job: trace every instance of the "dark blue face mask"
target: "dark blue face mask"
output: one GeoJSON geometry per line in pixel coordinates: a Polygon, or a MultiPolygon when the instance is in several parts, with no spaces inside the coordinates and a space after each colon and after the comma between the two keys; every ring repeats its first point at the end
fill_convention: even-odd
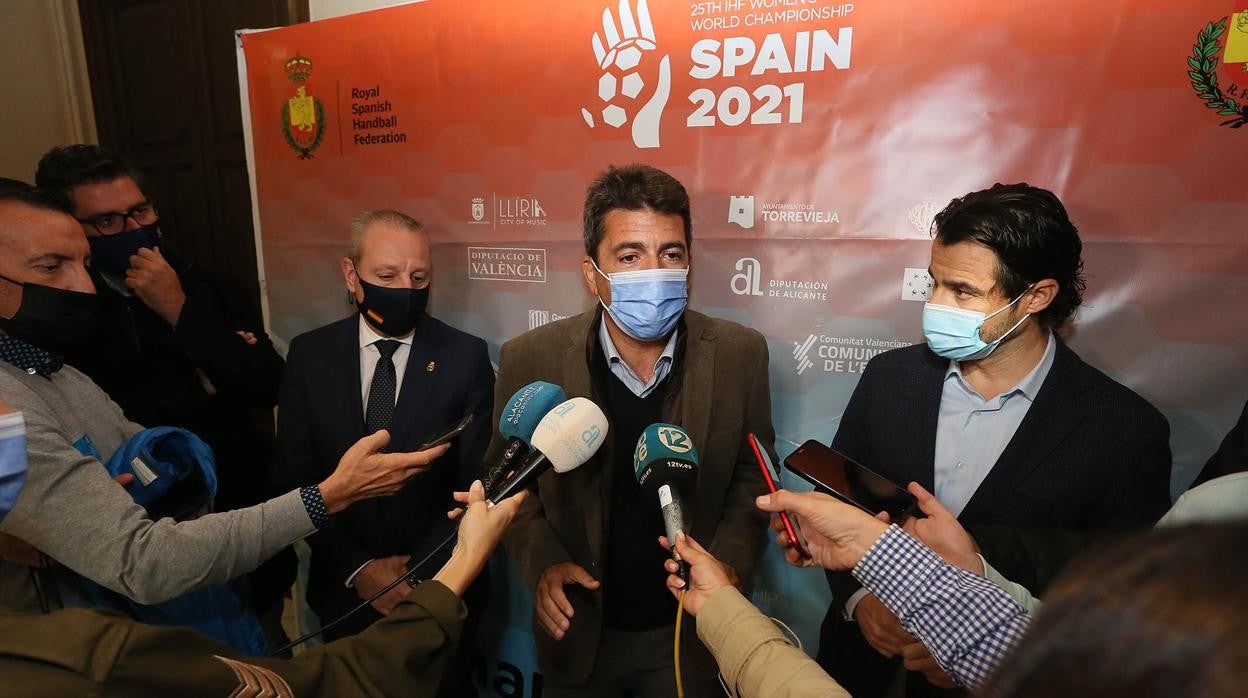
{"type": "Polygon", "coordinates": [[[157,223],[134,228],[111,235],[92,235],[87,238],[91,250],[93,265],[101,270],[117,276],[125,275],[130,266],[130,258],[143,248],[152,248],[158,246],[161,236],[157,223]]]}

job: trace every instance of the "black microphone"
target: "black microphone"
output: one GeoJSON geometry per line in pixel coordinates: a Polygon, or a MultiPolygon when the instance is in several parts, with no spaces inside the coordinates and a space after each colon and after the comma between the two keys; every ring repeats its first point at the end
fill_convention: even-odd
{"type": "Polygon", "coordinates": [[[603,443],[608,429],[606,417],[598,406],[585,397],[577,397],[565,401],[548,412],[535,427],[531,440],[534,451],[510,476],[487,492],[487,499],[492,505],[528,487],[537,477],[550,468],[560,473],[568,472],[589,460],[603,443]]]}
{"type": "Polygon", "coordinates": [[[654,492],[658,499],[663,513],[666,535],[671,546],[672,559],[679,564],[678,576],[688,582],[689,566],[675,550],[676,534],[687,529],[682,507],[682,497],[696,482],[696,473],[699,461],[692,439],[680,426],[664,423],[655,423],[646,428],[639,440],[634,455],[634,467],[637,480],[643,491],[654,492]]]}
{"type": "Polygon", "coordinates": [[[517,463],[530,453],[530,442],[539,420],[568,398],[561,387],[545,381],[535,381],[523,387],[514,394],[500,414],[498,429],[501,436],[507,439],[498,463],[491,467],[483,482],[488,493],[502,479],[506,479],[512,475],[517,463]]]}

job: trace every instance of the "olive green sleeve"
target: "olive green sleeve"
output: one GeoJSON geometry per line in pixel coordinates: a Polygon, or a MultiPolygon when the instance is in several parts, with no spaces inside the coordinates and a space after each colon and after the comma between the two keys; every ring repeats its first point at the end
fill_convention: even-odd
{"type": "Polygon", "coordinates": [[[200,634],[183,629],[161,628],[123,621],[129,631],[121,649],[110,657],[112,667],[95,675],[102,697],[166,696],[265,696],[302,698],[352,696],[435,695],[444,665],[460,636],[467,612],[461,600],[440,583],[431,581],[420,584],[393,612],[357,636],[342,639],[288,660],[247,658],[200,634]]]}
{"type": "Polygon", "coordinates": [[[287,677],[297,697],[435,695],[444,666],[460,637],[466,617],[466,608],[460,599],[439,582],[428,581],[421,584],[387,616],[357,636],[343,639],[305,653],[285,664],[280,673],[287,677]]]}

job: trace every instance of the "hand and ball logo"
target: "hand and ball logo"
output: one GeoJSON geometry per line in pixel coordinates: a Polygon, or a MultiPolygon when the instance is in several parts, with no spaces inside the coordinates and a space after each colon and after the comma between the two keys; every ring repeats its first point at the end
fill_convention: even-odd
{"type": "Polygon", "coordinates": [[[590,128],[595,128],[600,117],[602,124],[618,129],[631,121],[631,137],[637,148],[656,148],[660,146],[660,121],[670,93],[670,56],[665,54],[655,62],[657,44],[647,0],[637,0],[635,16],[629,0],[620,0],[618,8],[618,25],[608,6],[602,13],[602,32],[593,34],[592,45],[597,64],[602,72],[597,83],[598,103],[594,109],[581,108],[582,117],[590,128]]]}

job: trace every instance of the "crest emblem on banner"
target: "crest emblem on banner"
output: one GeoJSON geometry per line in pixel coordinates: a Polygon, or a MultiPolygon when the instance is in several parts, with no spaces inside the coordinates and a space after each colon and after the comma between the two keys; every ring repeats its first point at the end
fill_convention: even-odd
{"type": "Polygon", "coordinates": [[[320,100],[308,94],[306,85],[312,70],[312,61],[302,55],[297,55],[286,62],[284,69],[286,75],[296,87],[295,93],[282,108],[282,130],[287,143],[300,159],[310,159],[323,140],[325,129],[325,116],[323,106],[320,100]]]}
{"type": "Polygon", "coordinates": [[[1248,124],[1248,1],[1238,0],[1236,11],[1220,20],[1210,22],[1198,32],[1191,54],[1187,59],[1189,79],[1194,90],[1207,107],[1226,119],[1220,125],[1236,129],[1248,124]],[[1219,72],[1228,84],[1219,84],[1219,72]]]}
{"type": "Polygon", "coordinates": [[[481,221],[484,217],[484,199],[479,197],[472,200],[471,210],[471,214],[474,221],[481,221]]]}

